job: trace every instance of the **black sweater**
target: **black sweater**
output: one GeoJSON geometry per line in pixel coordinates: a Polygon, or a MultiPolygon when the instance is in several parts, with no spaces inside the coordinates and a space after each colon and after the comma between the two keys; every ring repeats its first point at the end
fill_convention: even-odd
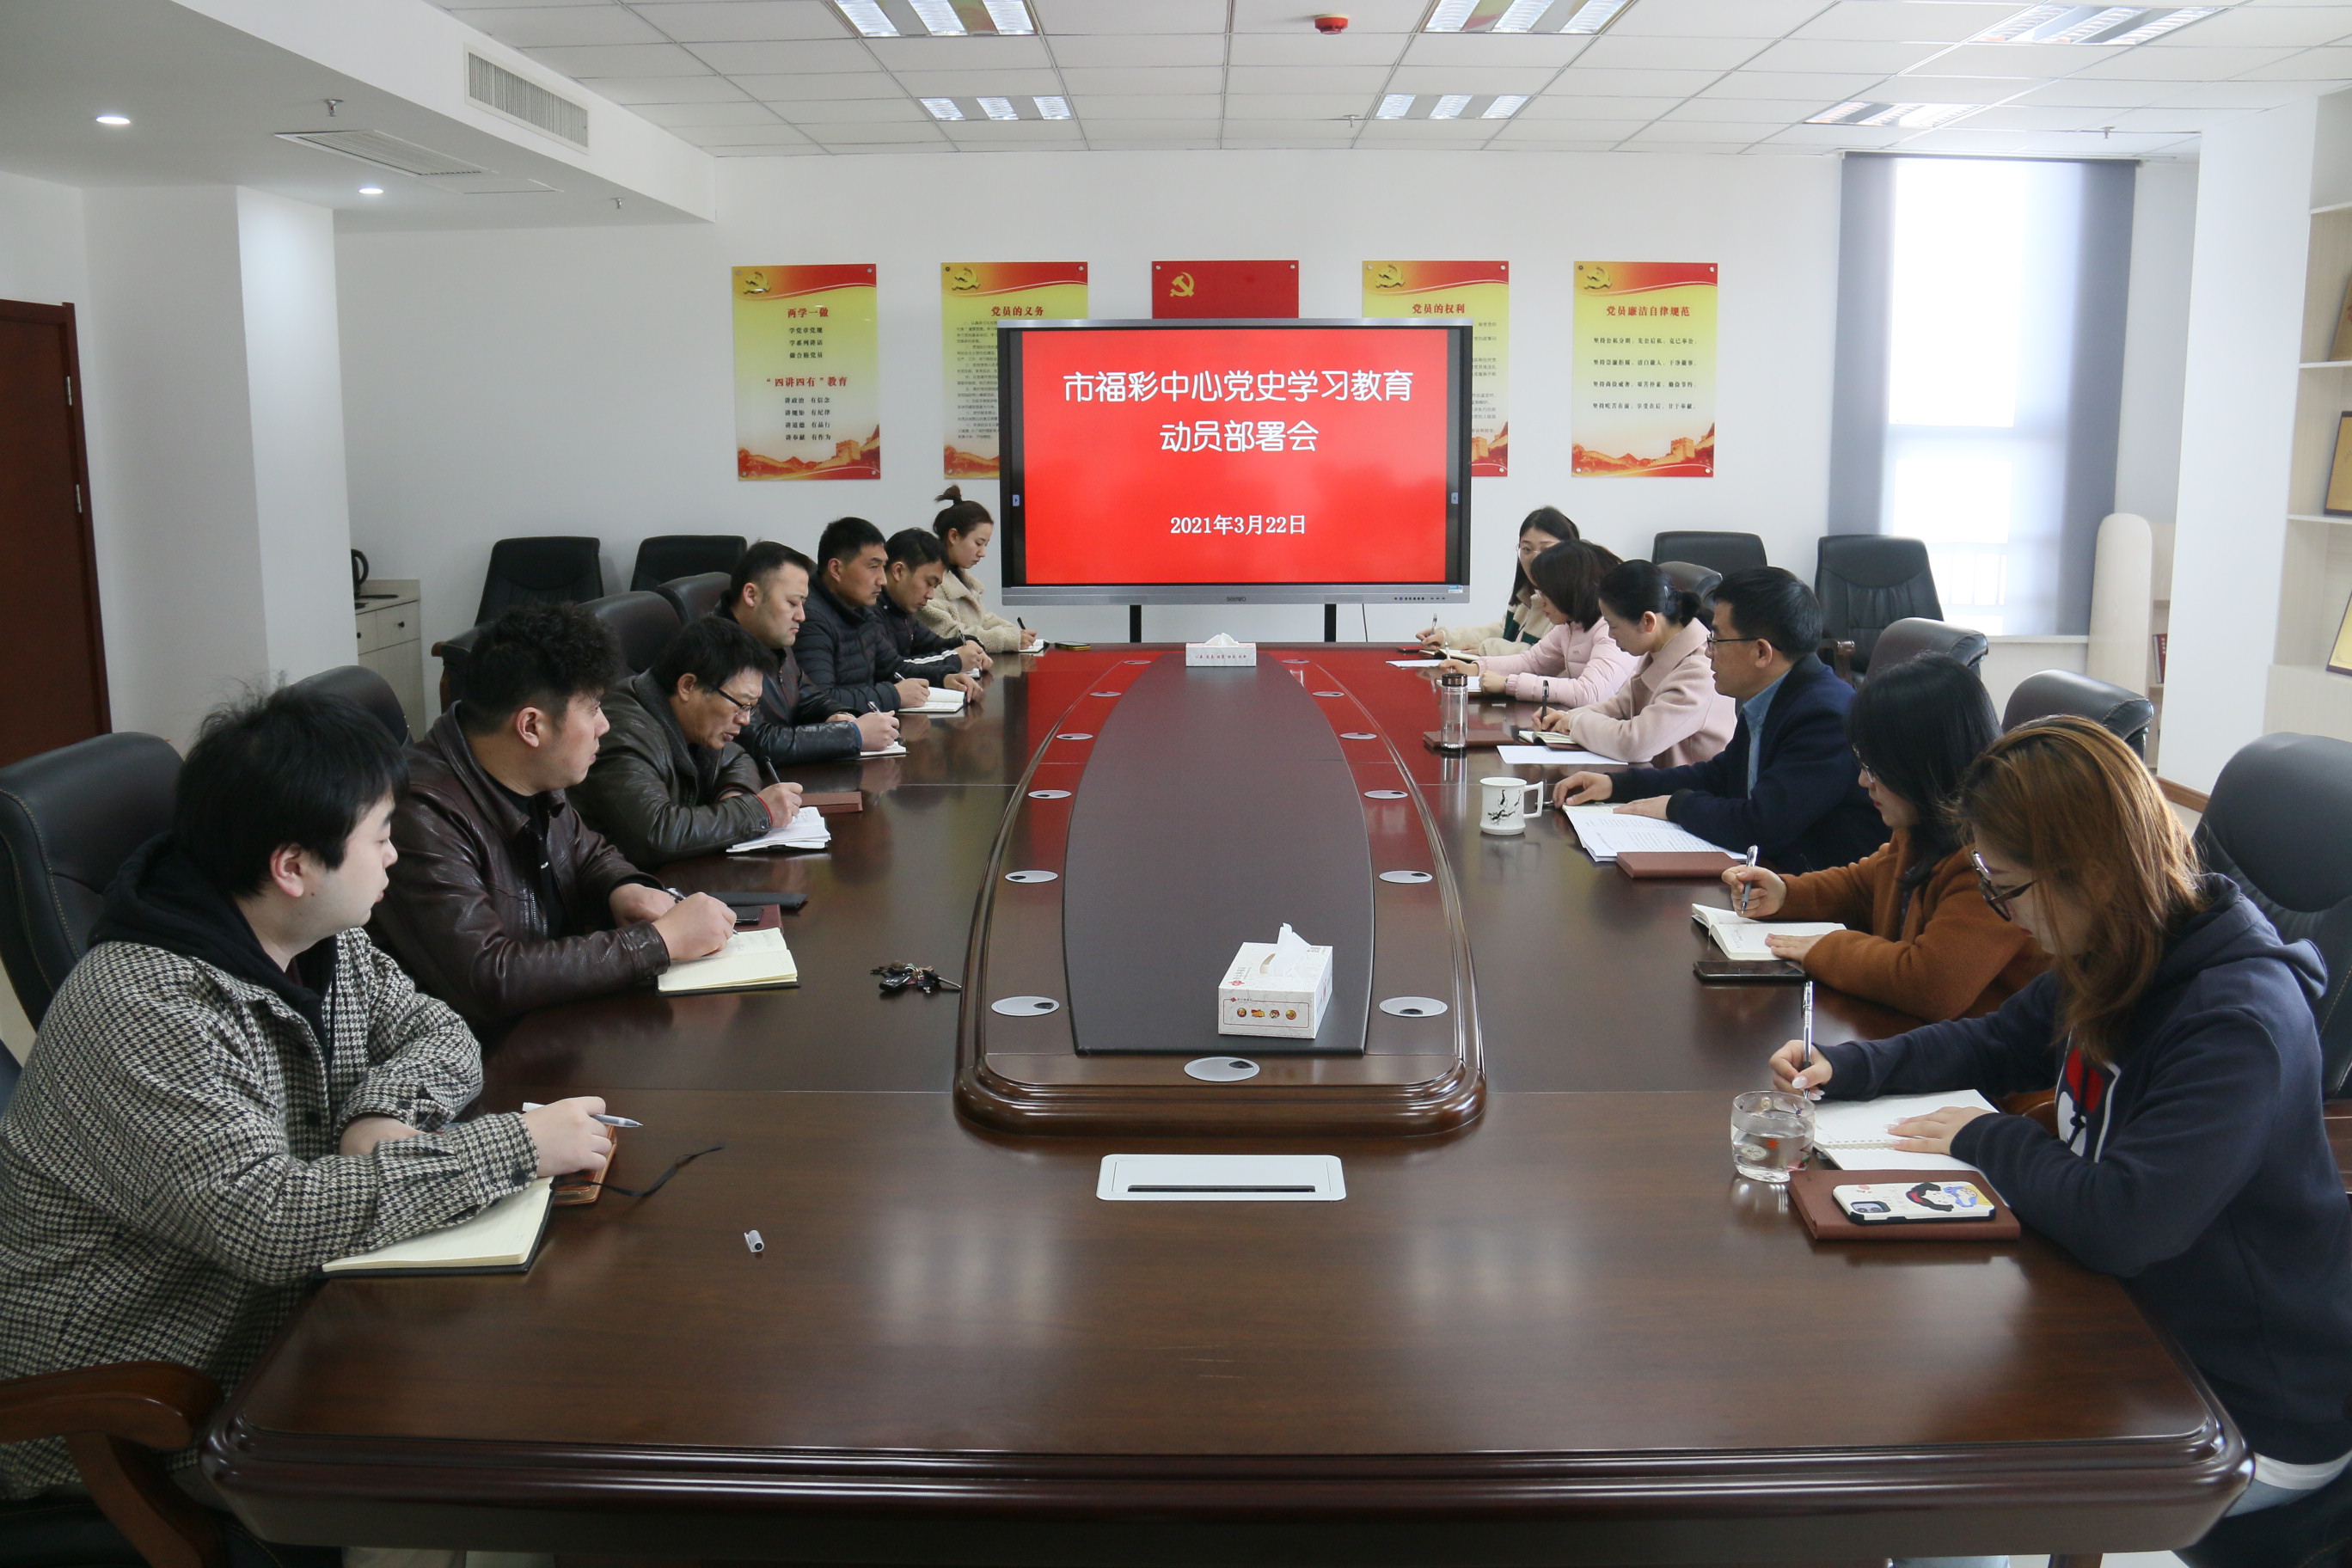
{"type": "Polygon", "coordinates": [[[2323,1127],[2320,1054],[2311,1003],[2325,988],[2324,971],[2309,943],[2286,944],[2231,881],[2207,877],[2208,908],[2186,922],[2127,1026],[2120,1069],[2109,1074],[2055,1046],[2058,976],[2042,975],[1991,1016],[1927,1026],[1888,1040],[1825,1047],[1833,1073],[1825,1094],[1843,1100],[1973,1087],[1993,1099],[2021,1090],[2060,1087],[2062,1142],[2022,1116],[1981,1115],[1954,1138],[1953,1154],[1984,1172],[2026,1224],[2062,1245],[2086,1267],[2123,1279],[2149,1318],[2174,1335],[2258,1453],[2291,1463],[2315,1463],[2352,1450],[2352,1214],[2323,1127]]]}
{"type": "Polygon", "coordinates": [[[808,683],[798,701],[794,717],[803,723],[816,722],[834,713],[860,714],[870,710],[895,711],[901,706],[896,686],[898,653],[874,607],[855,605],[840,599],[821,584],[813,588],[806,604],[806,617],[797,636],[794,651],[808,683]]]}

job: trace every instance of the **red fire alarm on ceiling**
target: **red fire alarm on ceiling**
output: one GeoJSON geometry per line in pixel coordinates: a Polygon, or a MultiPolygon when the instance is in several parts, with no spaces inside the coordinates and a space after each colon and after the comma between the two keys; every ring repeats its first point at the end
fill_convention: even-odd
{"type": "Polygon", "coordinates": [[[1318,32],[1328,35],[1336,35],[1344,31],[1349,25],[1349,17],[1343,14],[1317,15],[1312,20],[1318,32]]]}

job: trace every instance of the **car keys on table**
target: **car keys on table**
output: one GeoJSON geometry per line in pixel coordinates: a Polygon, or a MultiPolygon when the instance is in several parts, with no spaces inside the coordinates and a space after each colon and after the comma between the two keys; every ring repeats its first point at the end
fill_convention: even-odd
{"type": "Polygon", "coordinates": [[[880,978],[880,991],[885,995],[895,994],[911,987],[929,996],[941,991],[959,992],[962,989],[960,984],[944,978],[931,966],[911,964],[901,962],[879,966],[869,972],[880,978]]]}

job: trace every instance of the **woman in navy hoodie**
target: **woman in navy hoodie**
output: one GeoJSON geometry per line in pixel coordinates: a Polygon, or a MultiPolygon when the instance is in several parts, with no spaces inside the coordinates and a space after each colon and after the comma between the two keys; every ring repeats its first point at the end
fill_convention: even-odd
{"type": "Polygon", "coordinates": [[[1982,895],[2053,954],[2053,966],[1990,1016],[1927,1026],[1887,1040],[1826,1047],[1805,1071],[1801,1044],[1785,1046],[1771,1060],[1777,1081],[1846,1100],[1972,1087],[1991,1098],[2056,1086],[2056,1138],[2027,1117],[1951,1109],[1893,1124],[1899,1149],[1950,1154],[1983,1171],[2026,1223],[2094,1269],[2121,1278],[2149,1318],[2177,1338],[2255,1452],[2255,1478],[2231,1512],[2279,1506],[2329,1482],[2352,1463],[2352,1213],[2322,1125],[2321,1061],[2311,1002],[2324,992],[2325,972],[2308,943],[2286,944],[2227,878],[2197,874],[2185,836],[2137,756],[2097,724],[2064,717],[2025,726],[2000,737],[1966,774],[1955,815],[1973,837],[1982,895]]]}

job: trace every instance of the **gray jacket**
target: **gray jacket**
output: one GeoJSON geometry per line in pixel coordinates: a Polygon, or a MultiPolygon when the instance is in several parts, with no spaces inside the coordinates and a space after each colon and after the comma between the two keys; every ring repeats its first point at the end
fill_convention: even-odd
{"type": "Polygon", "coordinates": [[[728,846],[765,835],[773,826],[765,804],[756,797],[763,783],[756,762],[733,742],[719,752],[688,745],[663,692],[647,673],[614,688],[604,705],[610,726],[586,780],[566,792],[569,802],[632,863],[644,868],[724,850],[728,846]]]}

